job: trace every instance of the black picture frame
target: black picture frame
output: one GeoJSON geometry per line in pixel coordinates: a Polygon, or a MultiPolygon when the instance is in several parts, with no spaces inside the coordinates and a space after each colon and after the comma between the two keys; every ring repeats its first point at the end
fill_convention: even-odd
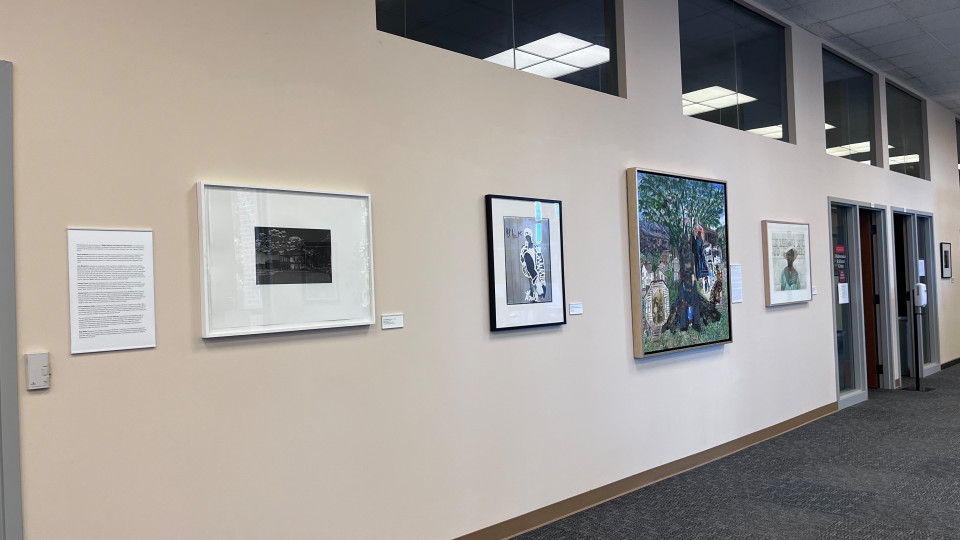
{"type": "Polygon", "coordinates": [[[562,202],[558,200],[488,194],[485,198],[486,215],[490,330],[494,331],[562,325],[567,323],[564,267],[562,202]]]}

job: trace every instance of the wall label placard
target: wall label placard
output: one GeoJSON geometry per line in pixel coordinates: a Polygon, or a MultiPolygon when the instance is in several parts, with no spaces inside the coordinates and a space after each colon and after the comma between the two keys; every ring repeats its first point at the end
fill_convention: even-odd
{"type": "Polygon", "coordinates": [[[156,347],[153,242],[153,231],[133,230],[68,229],[68,246],[71,346],[71,354],[149,348],[156,347]]]}

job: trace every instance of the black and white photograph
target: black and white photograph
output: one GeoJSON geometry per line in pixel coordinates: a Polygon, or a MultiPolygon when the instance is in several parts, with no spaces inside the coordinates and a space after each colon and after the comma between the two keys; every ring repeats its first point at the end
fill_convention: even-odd
{"type": "Polygon", "coordinates": [[[277,227],[255,227],[256,273],[257,285],[332,283],[332,264],[331,233],[330,229],[312,229],[277,227]]]}
{"type": "Polygon", "coordinates": [[[523,217],[504,217],[504,243],[507,305],[512,305],[548,302],[552,301],[550,243],[550,228],[548,219],[537,220],[523,217]]]}
{"type": "Polygon", "coordinates": [[[490,309],[490,329],[494,331],[566,324],[564,282],[562,208],[561,201],[499,195],[486,195],[490,309]]]}

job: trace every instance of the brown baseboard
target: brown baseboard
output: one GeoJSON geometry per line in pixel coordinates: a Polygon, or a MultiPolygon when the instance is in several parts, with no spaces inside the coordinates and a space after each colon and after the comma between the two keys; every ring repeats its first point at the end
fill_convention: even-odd
{"type": "Polygon", "coordinates": [[[958,364],[960,364],[960,358],[958,358],[953,360],[946,362],[941,365],[941,370],[949,368],[954,366],[958,364]]]}
{"type": "Polygon", "coordinates": [[[706,464],[792,430],[837,411],[838,407],[837,403],[831,403],[772,426],[715,447],[592,490],[460,537],[454,540],[501,540],[510,538],[617,497],[706,464]]]}

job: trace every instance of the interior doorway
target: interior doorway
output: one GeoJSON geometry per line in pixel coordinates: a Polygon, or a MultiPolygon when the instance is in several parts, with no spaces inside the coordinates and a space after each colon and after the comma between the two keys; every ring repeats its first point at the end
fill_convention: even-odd
{"type": "Polygon", "coordinates": [[[897,330],[899,337],[900,369],[905,387],[913,387],[918,368],[924,378],[940,370],[937,310],[936,271],[936,259],[933,240],[933,215],[901,209],[896,209],[894,215],[894,248],[897,298],[897,330]],[[925,299],[923,294],[920,289],[925,289],[925,299]]]}
{"type": "Polygon", "coordinates": [[[864,327],[864,351],[867,389],[894,388],[896,383],[892,380],[892,370],[885,370],[883,359],[889,358],[889,351],[886,328],[889,328],[887,311],[883,307],[887,303],[882,301],[885,296],[886,270],[884,218],[885,212],[881,209],[860,207],[858,210],[860,245],[861,292],[864,327]]]}
{"type": "Polygon", "coordinates": [[[831,239],[830,251],[832,255],[834,315],[838,402],[841,409],[868,399],[868,389],[896,388],[895,370],[892,365],[892,344],[888,330],[891,326],[888,298],[886,208],[867,203],[830,198],[831,239]]]}

